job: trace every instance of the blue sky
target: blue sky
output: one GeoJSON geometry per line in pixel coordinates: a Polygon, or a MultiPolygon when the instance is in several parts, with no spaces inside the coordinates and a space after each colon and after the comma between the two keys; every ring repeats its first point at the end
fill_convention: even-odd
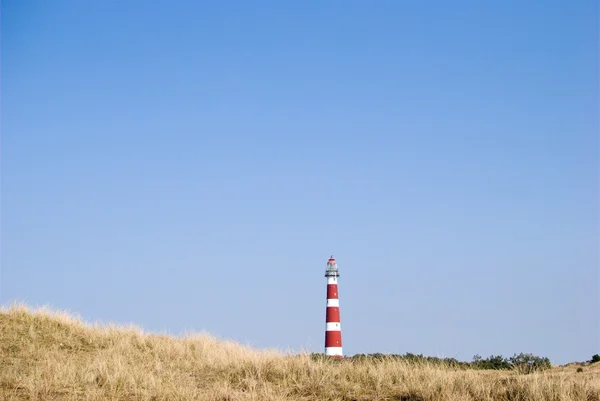
{"type": "Polygon", "coordinates": [[[595,1],[539,1],[317,2],[106,2],[6,0],[2,2],[2,236],[0,304],[17,301],[69,310],[89,321],[134,323],[150,331],[177,334],[201,330],[255,346],[323,352],[325,323],[325,266],[331,253],[338,259],[344,353],[408,352],[470,360],[475,355],[535,353],[558,363],[588,359],[600,350],[598,67],[598,7],[595,1]]]}

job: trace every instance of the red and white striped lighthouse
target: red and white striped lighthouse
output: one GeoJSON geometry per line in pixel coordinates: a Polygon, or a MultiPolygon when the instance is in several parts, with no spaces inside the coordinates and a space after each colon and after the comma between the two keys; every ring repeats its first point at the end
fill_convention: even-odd
{"type": "Polygon", "coordinates": [[[335,260],[332,255],[327,264],[325,275],[327,279],[327,292],[326,315],[325,350],[325,355],[339,358],[343,358],[342,348],[341,325],[339,308],[338,283],[339,271],[335,260]]]}

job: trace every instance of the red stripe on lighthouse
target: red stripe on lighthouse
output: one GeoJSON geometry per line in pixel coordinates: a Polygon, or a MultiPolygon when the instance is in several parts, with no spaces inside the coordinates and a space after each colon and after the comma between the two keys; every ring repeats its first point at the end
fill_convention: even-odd
{"type": "Polygon", "coordinates": [[[341,331],[326,331],[325,340],[325,347],[341,347],[342,345],[341,331]]]}
{"type": "Polygon", "coordinates": [[[327,299],[338,299],[338,288],[337,284],[328,284],[327,287],[327,299]]]}
{"type": "Polygon", "coordinates": [[[340,316],[339,307],[327,307],[326,310],[326,323],[339,322],[340,322],[340,316]]]}

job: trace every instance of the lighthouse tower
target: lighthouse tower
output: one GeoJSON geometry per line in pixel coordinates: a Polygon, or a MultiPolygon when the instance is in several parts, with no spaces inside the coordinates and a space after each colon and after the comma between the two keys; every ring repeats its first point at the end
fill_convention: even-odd
{"type": "Polygon", "coordinates": [[[327,264],[327,268],[324,275],[327,279],[327,292],[326,315],[325,350],[325,355],[339,358],[343,358],[342,347],[341,328],[339,307],[338,286],[339,271],[335,260],[332,255],[327,264]]]}

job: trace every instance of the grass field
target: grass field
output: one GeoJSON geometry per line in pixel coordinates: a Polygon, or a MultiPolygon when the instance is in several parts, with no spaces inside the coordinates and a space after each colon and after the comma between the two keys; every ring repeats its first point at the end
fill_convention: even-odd
{"type": "Polygon", "coordinates": [[[533,400],[600,401],[600,364],[582,366],[583,372],[577,372],[577,366],[556,367],[541,373],[525,374],[503,371],[458,370],[447,367],[393,360],[371,361],[323,361],[311,359],[309,355],[287,355],[274,351],[258,351],[234,343],[221,341],[204,334],[182,338],[146,334],[134,327],[125,328],[87,325],[68,315],[42,309],[34,311],[22,306],[14,306],[0,310],[0,400],[305,400],[449,400],[533,400]]]}

